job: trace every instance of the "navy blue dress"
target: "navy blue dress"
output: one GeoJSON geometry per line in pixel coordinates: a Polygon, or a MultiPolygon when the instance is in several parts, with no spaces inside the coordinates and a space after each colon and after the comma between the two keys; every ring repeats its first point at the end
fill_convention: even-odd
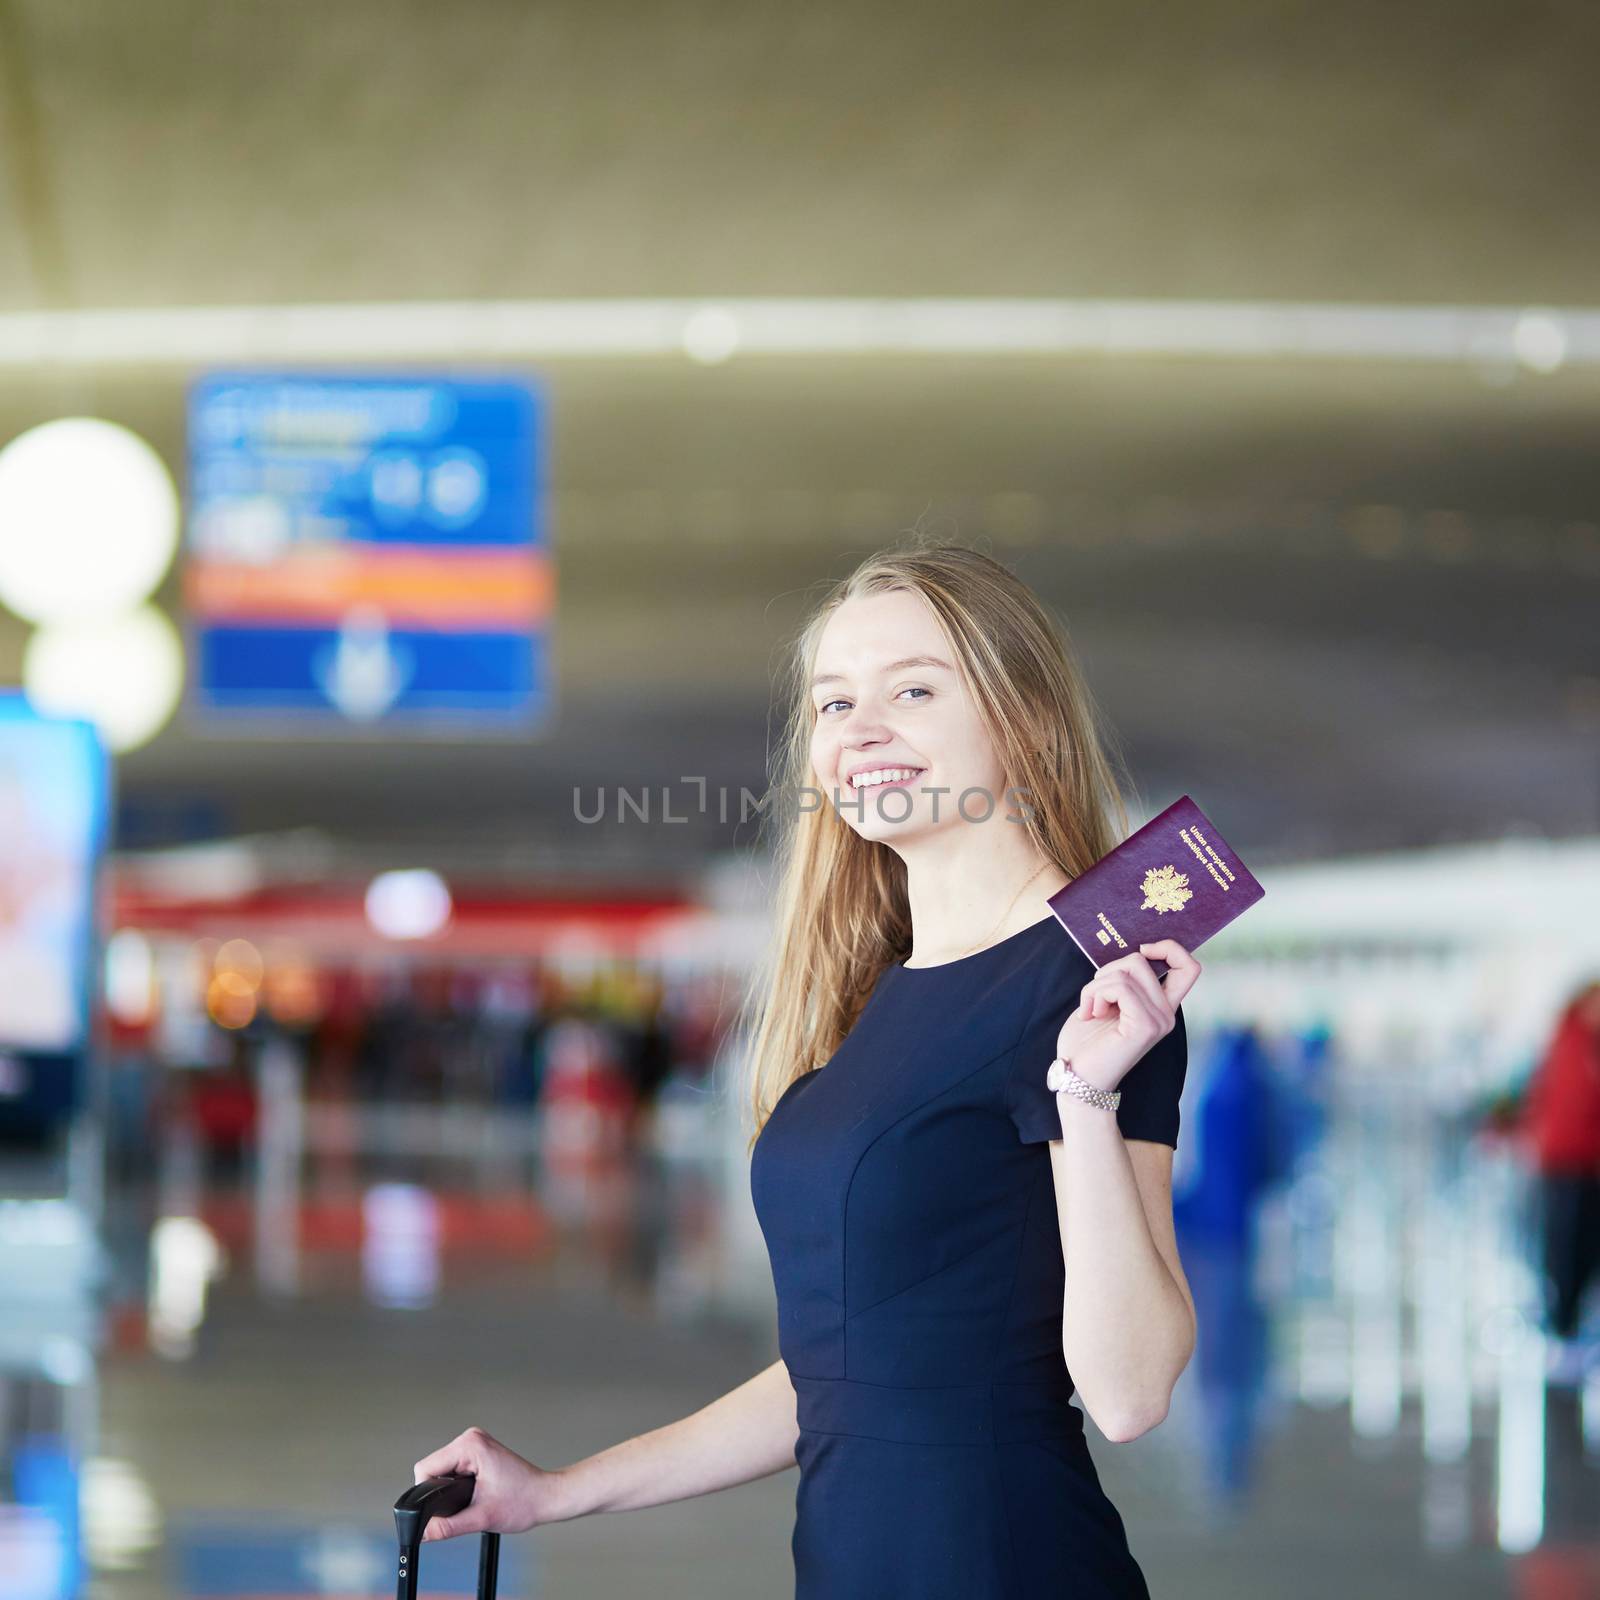
{"type": "MultiPolygon", "coordinates": [[[[798,1600],[1149,1600],[1145,1581],[1091,1460],[1061,1347],[1064,1269],[1047,1141],[1061,1137],[1059,1113],[1045,1079],[1059,1029],[1094,969],[1051,915],[979,953],[929,968],[887,967],[852,1030],[826,1065],[787,1087],[753,1147],[750,1188],[777,1286],[779,1347],[798,1395],[798,1480],[792,1548],[798,1600]]],[[[1188,1048],[1181,1007],[1176,1026],[1123,1077],[1117,1118],[1124,1137],[1176,1143],[1188,1048]]]]}

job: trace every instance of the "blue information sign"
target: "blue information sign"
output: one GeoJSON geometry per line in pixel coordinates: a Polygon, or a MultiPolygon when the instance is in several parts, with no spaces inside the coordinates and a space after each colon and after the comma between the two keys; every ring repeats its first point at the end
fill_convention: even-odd
{"type": "Polygon", "coordinates": [[[554,593],[553,567],[542,521],[542,396],[526,383],[375,375],[230,373],[209,375],[191,387],[189,409],[189,511],[184,579],[194,659],[191,705],[200,714],[292,716],[344,727],[361,723],[396,727],[468,721],[525,724],[543,709],[548,694],[547,629],[554,593]]]}

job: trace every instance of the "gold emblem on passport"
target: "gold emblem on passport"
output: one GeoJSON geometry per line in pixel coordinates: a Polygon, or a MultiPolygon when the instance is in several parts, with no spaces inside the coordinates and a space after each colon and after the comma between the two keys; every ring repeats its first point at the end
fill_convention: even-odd
{"type": "Polygon", "coordinates": [[[1145,897],[1139,909],[1154,909],[1158,914],[1181,910],[1192,896],[1187,875],[1178,872],[1171,864],[1162,867],[1149,869],[1142,881],[1142,890],[1145,897]]]}

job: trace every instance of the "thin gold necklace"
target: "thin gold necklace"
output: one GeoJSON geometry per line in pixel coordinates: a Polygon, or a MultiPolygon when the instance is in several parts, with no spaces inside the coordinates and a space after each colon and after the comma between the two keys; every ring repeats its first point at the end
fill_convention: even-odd
{"type": "Polygon", "coordinates": [[[995,930],[1001,926],[1014,907],[1024,891],[1051,863],[1047,860],[1022,884],[987,934],[977,942],[948,960],[959,960],[988,944],[995,930]]]}

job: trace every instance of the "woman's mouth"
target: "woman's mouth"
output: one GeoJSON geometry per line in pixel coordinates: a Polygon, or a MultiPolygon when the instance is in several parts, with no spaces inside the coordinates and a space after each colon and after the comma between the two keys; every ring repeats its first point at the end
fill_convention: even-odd
{"type": "Polygon", "coordinates": [[[856,774],[847,780],[850,788],[856,792],[887,787],[903,787],[909,784],[926,769],[901,766],[867,770],[856,774]]]}

